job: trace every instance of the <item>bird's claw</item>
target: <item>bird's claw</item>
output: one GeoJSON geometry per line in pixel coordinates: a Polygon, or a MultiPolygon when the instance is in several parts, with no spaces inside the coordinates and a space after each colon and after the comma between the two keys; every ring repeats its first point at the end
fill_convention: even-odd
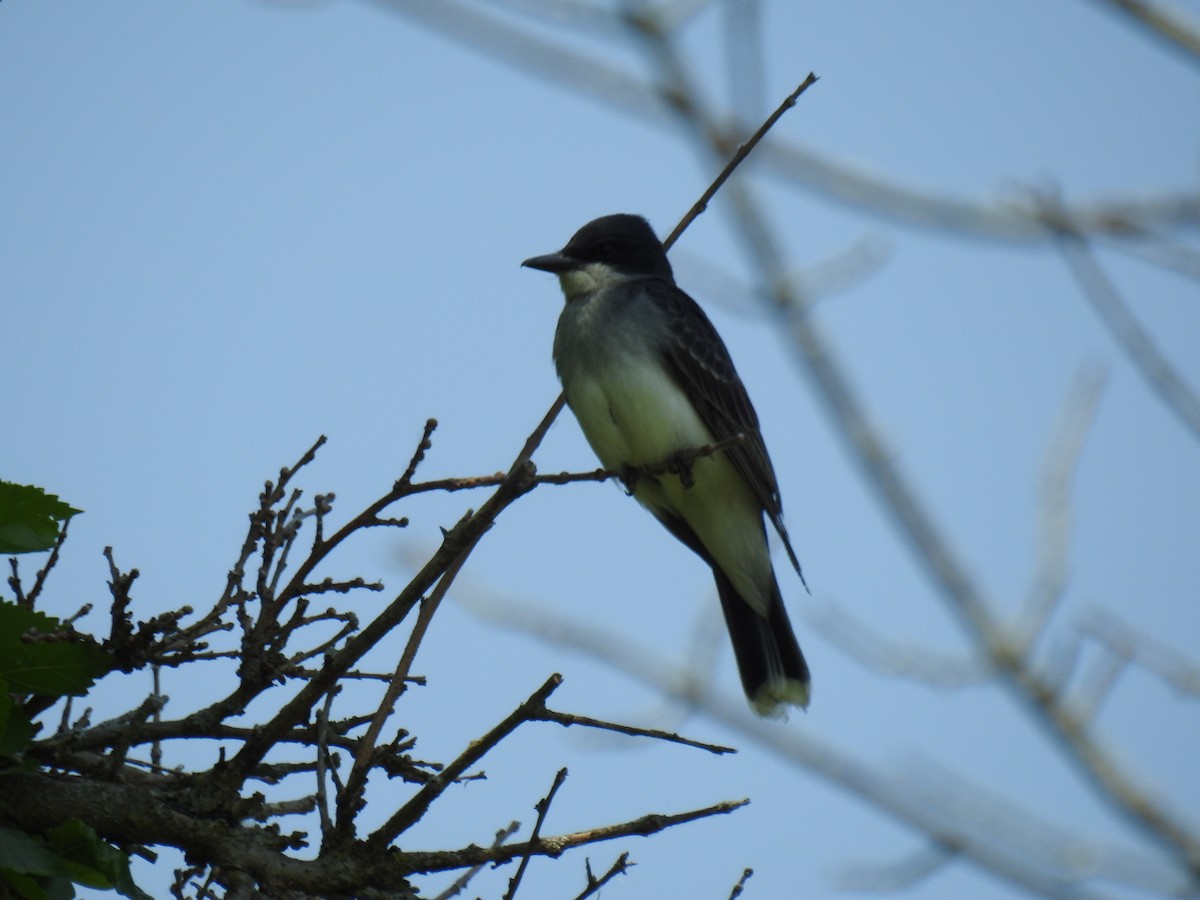
{"type": "Polygon", "coordinates": [[[694,460],[683,451],[676,451],[667,459],[667,471],[678,476],[683,487],[689,489],[694,486],[695,482],[693,471],[694,460]]]}

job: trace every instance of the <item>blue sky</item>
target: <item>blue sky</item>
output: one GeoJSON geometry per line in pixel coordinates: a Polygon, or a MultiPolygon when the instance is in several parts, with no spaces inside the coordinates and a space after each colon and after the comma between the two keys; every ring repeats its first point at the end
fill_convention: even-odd
{"type": "MultiPolygon", "coordinates": [[[[60,615],[104,598],[104,546],[141,574],[135,594],[142,618],[186,602],[199,608],[219,594],[261,484],[325,433],[330,441],[302,480],[308,493],[334,491],[343,516],[382,494],[404,468],[428,416],[441,422],[422,474],[429,478],[504,470],[558,392],[549,350],[561,298],[553,278],[518,268],[521,259],[558,248],[582,222],[612,211],[642,212],[665,235],[715,174],[675,126],[638,118],[495,60],[424,26],[401,2],[100,4],[0,2],[0,287],[5,319],[6,427],[0,478],[42,485],[82,510],[45,602],[60,615]]],[[[1080,370],[1104,370],[1107,383],[1074,482],[1068,590],[1048,643],[1063,643],[1092,611],[1105,610],[1192,659],[1200,631],[1200,443],[1148,388],[1093,313],[1058,255],[1044,242],[967,237],[874,214],[817,183],[800,189],[759,168],[750,175],[792,266],[806,274],[865,242],[881,255],[879,267],[818,302],[815,317],[896,457],[996,609],[1014,616],[1036,575],[1040,478],[1051,438],[1080,370]]],[[[764,3],[763,96],[734,95],[753,121],[813,70],[821,77],[774,135],[889,182],[978,204],[1016,204],[1048,189],[1079,203],[1196,191],[1200,122],[1200,68],[1096,3],[852,3],[764,3]]],[[[451,793],[411,837],[425,848],[483,843],[515,817],[526,824],[560,764],[572,770],[544,830],[555,833],[749,796],[741,812],[531,867],[528,896],[570,896],[581,887],[584,854],[600,869],[625,848],[640,865],[605,896],[725,897],[745,866],[756,869],[747,897],[824,896],[848,866],[897,862],[923,846],[923,839],[726,725],[700,715],[684,719],[637,683],[570,650],[489,626],[452,603],[441,610],[416,664],[432,684],[406,698],[397,720],[420,736],[422,757],[449,759],[557,670],[567,678],[556,704],[587,715],[643,721],[742,748],[733,759],[583,737],[544,726],[520,732],[486,761],[489,779],[451,793]]],[[[930,759],[1049,822],[1152,854],[1096,801],[1010,695],[988,684],[948,692],[866,671],[819,631],[813,617],[835,604],[887,639],[959,658],[970,648],[855,467],[787,344],[748,292],[726,286],[753,283],[720,197],[672,252],[680,282],[706,307],[727,343],[760,413],[812,597],[790,578],[783,588],[815,676],[813,708],[774,732],[811,737],[891,773],[930,759]]],[[[539,604],[676,660],[719,625],[707,571],[612,485],[541,489],[505,513],[466,567],[458,593],[539,604]]],[[[1200,804],[1196,707],[1137,670],[1120,680],[1098,722],[1101,736],[1193,821],[1200,804]]],[[[1129,305],[1191,385],[1200,385],[1197,285],[1104,244],[1099,257],[1129,305]]],[[[377,577],[398,590],[413,562],[479,497],[427,498],[405,510],[413,525],[348,547],[331,574],[377,577]]],[[[717,104],[731,102],[718,7],[687,25],[684,47],[717,104]]],[[[918,897],[1010,897],[1013,888],[956,862],[911,889],[918,897]]],[[[591,469],[596,462],[567,413],[535,457],[542,471],[591,469]]],[[[623,44],[571,33],[570,46],[642,78],[646,60],[623,44]]],[[[713,678],[733,702],[739,697],[731,658],[720,636],[713,678]]],[[[114,711],[150,686],[126,682],[97,699],[114,711]]],[[[167,682],[173,709],[192,709],[198,685],[167,682]]],[[[509,871],[482,875],[476,893],[498,897],[509,871]]],[[[161,894],[169,873],[141,869],[139,879],[161,894]]],[[[380,785],[379,812],[401,798],[399,786],[380,785]]]]}

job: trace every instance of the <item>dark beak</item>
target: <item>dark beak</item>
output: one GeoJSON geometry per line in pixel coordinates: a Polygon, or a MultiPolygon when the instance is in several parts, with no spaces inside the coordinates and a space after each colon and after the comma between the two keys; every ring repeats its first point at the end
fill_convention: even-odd
{"type": "Polygon", "coordinates": [[[579,267],[579,262],[559,252],[529,258],[522,262],[521,266],[558,274],[570,271],[579,267]]]}

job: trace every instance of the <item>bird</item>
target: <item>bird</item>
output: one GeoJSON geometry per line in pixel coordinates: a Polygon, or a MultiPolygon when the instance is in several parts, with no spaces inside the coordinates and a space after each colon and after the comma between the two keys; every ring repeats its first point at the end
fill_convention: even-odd
{"type": "Polygon", "coordinates": [[[665,249],[644,217],[624,213],[600,217],[581,227],[560,251],[524,259],[523,266],[557,275],[565,300],[553,342],[553,360],[568,404],[603,467],[621,477],[628,491],[674,536],[711,567],[744,691],[753,710],[762,717],[784,719],[789,707],[807,708],[811,690],[810,672],[787,614],[771,560],[766,519],[774,526],[802,583],[805,579],[784,525],[780,494],[757,415],[724,342],[699,305],[677,285],[665,249]],[[722,447],[709,455],[694,452],[714,443],[722,447]]]}

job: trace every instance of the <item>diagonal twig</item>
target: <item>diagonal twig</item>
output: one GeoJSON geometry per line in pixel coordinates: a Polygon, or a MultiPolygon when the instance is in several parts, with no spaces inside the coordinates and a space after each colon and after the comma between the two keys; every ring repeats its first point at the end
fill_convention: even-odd
{"type": "MultiPolygon", "coordinates": [[[[537,816],[529,841],[530,847],[536,846],[540,838],[541,829],[555,795],[565,781],[568,773],[568,769],[564,767],[559,769],[551,786],[546,796],[535,804],[537,816]]],[[[531,852],[522,856],[517,871],[510,880],[503,900],[513,900],[531,857],[531,852]]]]}
{"type": "Polygon", "coordinates": [[[586,863],[587,879],[587,885],[582,893],[577,895],[573,900],[584,900],[598,893],[602,887],[618,875],[625,874],[630,866],[637,865],[629,861],[629,852],[623,852],[604,875],[596,878],[591,871],[590,863],[586,863]]]}
{"type": "Polygon", "coordinates": [[[709,202],[742,162],[747,158],[766,134],[784,114],[796,104],[800,95],[819,79],[811,72],[806,78],[774,111],[748,140],[739,146],[737,150],[717,177],[685,215],[663,242],[664,250],[669,250],[695,218],[706,210],[709,202]]]}
{"type": "Polygon", "coordinates": [[[1051,202],[1043,204],[1045,222],[1059,239],[1058,243],[1064,259],[1089,302],[1109,331],[1153,389],[1187,428],[1200,438],[1200,397],[1161,351],[1151,335],[1135,317],[1109,277],[1096,259],[1086,238],[1065,213],[1051,202]]]}

